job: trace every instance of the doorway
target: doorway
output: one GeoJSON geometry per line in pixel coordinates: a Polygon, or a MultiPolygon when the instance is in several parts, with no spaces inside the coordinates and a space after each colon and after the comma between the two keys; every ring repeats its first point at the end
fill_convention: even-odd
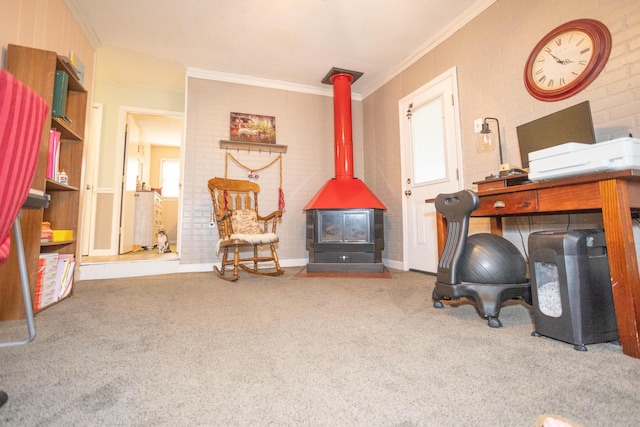
{"type": "Polygon", "coordinates": [[[402,166],[402,184],[405,196],[403,200],[404,260],[404,268],[429,273],[436,273],[438,260],[436,224],[436,212],[433,204],[425,203],[425,199],[430,199],[441,193],[454,192],[461,188],[462,178],[461,140],[460,135],[456,71],[454,67],[399,101],[399,108],[402,166]]]}
{"type": "MultiPolygon", "coordinates": [[[[117,262],[133,260],[159,260],[178,259],[179,208],[181,193],[181,174],[180,169],[182,153],[183,129],[183,114],[175,112],[121,107],[119,122],[118,141],[118,151],[121,160],[121,187],[112,190],[113,208],[110,247],[107,252],[103,249],[91,251],[93,245],[89,242],[88,256],[83,256],[82,263],[105,262],[117,262]],[[159,252],[157,246],[156,228],[153,228],[153,235],[143,242],[137,242],[134,236],[136,225],[149,225],[147,234],[152,233],[151,221],[157,221],[157,215],[150,214],[148,218],[136,211],[136,195],[148,196],[151,192],[161,203],[161,224],[167,238],[171,252],[159,252]],[[163,167],[170,164],[174,166],[171,173],[178,176],[168,176],[163,167]],[[168,181],[170,188],[163,188],[168,181]]],[[[89,236],[95,236],[98,230],[90,229],[89,236]]],[[[92,219],[101,214],[94,209],[92,219]]],[[[157,212],[157,205],[152,210],[157,212]]]]}

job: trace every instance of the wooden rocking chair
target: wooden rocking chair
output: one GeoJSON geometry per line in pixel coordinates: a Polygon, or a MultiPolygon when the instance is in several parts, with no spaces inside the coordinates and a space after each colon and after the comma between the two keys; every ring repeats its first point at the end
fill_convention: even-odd
{"type": "Polygon", "coordinates": [[[280,240],[276,234],[277,221],[282,215],[282,211],[275,211],[266,216],[261,216],[258,212],[258,195],[260,191],[260,187],[257,183],[245,180],[240,180],[221,178],[215,178],[208,180],[208,186],[213,204],[213,212],[220,239],[217,245],[217,254],[221,249],[223,253],[220,270],[214,265],[214,270],[218,276],[226,280],[233,281],[238,279],[239,268],[253,274],[276,276],[285,273],[280,267],[275,245],[280,240]],[[259,248],[263,245],[269,245],[272,256],[259,256],[259,248]],[[259,263],[271,263],[275,264],[275,270],[259,270],[259,263]],[[240,249],[252,248],[252,257],[240,258],[240,249]],[[232,276],[225,276],[226,266],[233,266],[232,276]],[[232,247],[232,259],[229,259],[229,251],[232,247]]]}

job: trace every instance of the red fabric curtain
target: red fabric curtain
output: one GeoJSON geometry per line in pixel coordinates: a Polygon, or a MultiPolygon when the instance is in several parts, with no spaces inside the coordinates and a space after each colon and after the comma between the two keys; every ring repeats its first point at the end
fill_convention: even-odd
{"type": "Polygon", "coordinates": [[[46,102],[26,86],[4,70],[0,69],[0,266],[4,263],[9,254],[10,244],[9,233],[12,225],[28,195],[35,172],[44,121],[48,108],[46,102]]]}

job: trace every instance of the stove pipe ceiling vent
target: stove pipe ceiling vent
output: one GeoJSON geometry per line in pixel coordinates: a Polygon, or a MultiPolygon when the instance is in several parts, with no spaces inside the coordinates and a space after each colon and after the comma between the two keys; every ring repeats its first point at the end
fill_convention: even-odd
{"type": "Polygon", "coordinates": [[[352,117],[351,100],[351,83],[362,75],[361,73],[340,69],[334,67],[321,82],[333,85],[334,99],[334,148],[335,178],[329,180],[306,205],[303,210],[324,209],[346,209],[359,208],[386,209],[386,207],[360,179],[354,178],[353,163],[352,117]]]}

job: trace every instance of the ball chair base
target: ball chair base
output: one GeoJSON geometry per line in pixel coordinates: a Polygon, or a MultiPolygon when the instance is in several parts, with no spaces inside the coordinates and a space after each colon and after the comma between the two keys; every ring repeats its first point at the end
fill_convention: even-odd
{"type": "Polygon", "coordinates": [[[448,284],[437,281],[434,289],[432,293],[433,305],[436,308],[443,308],[442,300],[458,300],[462,298],[466,298],[474,303],[480,315],[488,320],[488,326],[496,328],[502,327],[502,322],[498,319],[502,303],[510,299],[522,298],[527,304],[532,305],[532,299],[529,282],[518,284],[484,284],[472,283],[448,284]]]}

